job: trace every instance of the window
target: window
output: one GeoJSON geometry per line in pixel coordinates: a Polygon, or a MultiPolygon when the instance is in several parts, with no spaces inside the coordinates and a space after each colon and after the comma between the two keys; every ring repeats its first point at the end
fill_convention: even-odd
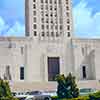
{"type": "Polygon", "coordinates": [[[37,32],[35,30],[34,32],[34,36],[37,36],[37,32]]]}
{"type": "Polygon", "coordinates": [[[52,6],[50,6],[50,10],[52,10],[52,6]]]}
{"type": "Polygon", "coordinates": [[[43,0],[41,0],[41,3],[43,3],[43,0]]]}
{"type": "Polygon", "coordinates": [[[45,6],[46,10],[48,10],[48,5],[45,6]]]}
{"type": "Polygon", "coordinates": [[[24,67],[20,67],[20,80],[24,80],[24,67]]]}
{"type": "Polygon", "coordinates": [[[57,31],[56,33],[56,37],[60,36],[59,35],[57,31]]]}
{"type": "Polygon", "coordinates": [[[53,24],[53,20],[51,20],[52,25],[53,24]]]}
{"type": "Polygon", "coordinates": [[[44,23],[44,18],[41,18],[42,23],[44,23]]]}
{"type": "Polygon", "coordinates": [[[41,12],[41,16],[44,16],[44,12],[42,10],[41,12]]]}
{"type": "Polygon", "coordinates": [[[47,25],[46,28],[49,29],[49,25],[47,25]]]}
{"type": "Polygon", "coordinates": [[[50,5],[52,2],[52,0],[50,0],[50,5]]]}
{"type": "Polygon", "coordinates": [[[54,8],[54,10],[57,10],[57,8],[54,8]]]}
{"type": "Polygon", "coordinates": [[[44,25],[40,26],[43,28],[41,29],[44,29],[44,25]]]}
{"type": "Polygon", "coordinates": [[[41,9],[43,10],[43,5],[41,5],[41,9]]]}
{"type": "Polygon", "coordinates": [[[68,37],[70,37],[70,32],[68,32],[68,37]]]}
{"type": "Polygon", "coordinates": [[[37,25],[35,24],[33,26],[35,30],[37,27],[37,25]]]}
{"type": "Polygon", "coordinates": [[[48,0],[45,0],[45,3],[48,3],[48,0]]]}
{"type": "Polygon", "coordinates": [[[86,72],[86,66],[83,66],[82,69],[83,79],[86,79],[86,75],[87,77],[86,72]]]}
{"type": "Polygon", "coordinates": [[[53,25],[51,25],[51,29],[53,29],[53,25]]]}
{"type": "Polygon", "coordinates": [[[68,5],[68,0],[66,0],[66,4],[68,5]]]}
{"type": "Polygon", "coordinates": [[[24,47],[19,48],[21,49],[21,53],[23,56],[24,51],[24,47]]]}
{"type": "Polygon", "coordinates": [[[44,15],[48,17],[48,14],[46,14],[44,15]]]}
{"type": "Polygon", "coordinates": [[[60,25],[60,30],[62,30],[62,25],[60,25]]]}
{"type": "Polygon", "coordinates": [[[33,21],[36,22],[36,17],[35,18],[34,16],[33,21]]]}
{"type": "Polygon", "coordinates": [[[44,32],[42,32],[42,36],[44,36],[44,32]]]}
{"type": "Polygon", "coordinates": [[[36,0],[33,0],[33,2],[36,2],[36,0]]]}
{"type": "Polygon", "coordinates": [[[34,3],[33,5],[33,9],[36,9],[36,5],[34,3]]]}
{"type": "Polygon", "coordinates": [[[56,5],[57,1],[55,0],[54,2],[56,5]]]}
{"type": "Polygon", "coordinates": [[[67,6],[66,9],[69,10],[69,6],[67,6]]]}
{"type": "Polygon", "coordinates": [[[47,36],[49,36],[49,32],[47,32],[47,36]]]}
{"type": "Polygon", "coordinates": [[[36,15],[36,11],[33,11],[33,15],[35,16],[36,15]]]}
{"type": "Polygon", "coordinates": [[[68,24],[67,29],[68,30],[70,30],[70,26],[68,24]]]}
{"type": "Polygon", "coordinates": [[[67,18],[67,24],[71,23],[70,22],[69,18],[68,20],[67,18]]]}
{"type": "Polygon", "coordinates": [[[55,27],[56,31],[57,29],[57,24],[55,27]]]}
{"type": "Polygon", "coordinates": [[[54,32],[51,32],[51,36],[53,37],[54,36],[54,32]]]}
{"type": "Polygon", "coordinates": [[[69,12],[66,12],[67,17],[69,17],[69,12]]]}

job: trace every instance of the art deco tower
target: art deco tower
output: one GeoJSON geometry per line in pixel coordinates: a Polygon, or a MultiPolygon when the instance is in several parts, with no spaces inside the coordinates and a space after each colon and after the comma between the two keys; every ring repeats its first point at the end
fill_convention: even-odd
{"type": "Polygon", "coordinates": [[[62,38],[67,37],[67,38],[72,37],[73,30],[72,15],[72,4],[70,0],[25,0],[25,9],[26,13],[25,11],[26,16],[25,14],[26,20],[26,36],[28,36],[32,37],[37,40],[52,40],[50,41],[60,39],[62,40],[62,38]]]}

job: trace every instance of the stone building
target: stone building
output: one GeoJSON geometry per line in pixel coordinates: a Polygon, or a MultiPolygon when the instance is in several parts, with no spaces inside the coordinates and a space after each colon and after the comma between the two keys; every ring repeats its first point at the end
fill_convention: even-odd
{"type": "Polygon", "coordinates": [[[99,80],[100,78],[100,60],[99,62],[100,54],[100,39],[95,39],[77,38],[74,36],[73,27],[72,8],[72,4],[71,0],[25,0],[25,26],[26,28],[25,37],[0,37],[0,77],[3,79],[11,80],[15,82],[43,82],[54,81],[57,74],[63,74],[67,75],[70,71],[71,72],[76,76],[78,80],[99,80]]]}

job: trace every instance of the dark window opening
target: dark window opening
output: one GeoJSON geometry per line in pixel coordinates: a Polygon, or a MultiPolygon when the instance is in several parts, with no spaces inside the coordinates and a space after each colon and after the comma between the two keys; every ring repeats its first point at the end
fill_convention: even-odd
{"type": "Polygon", "coordinates": [[[82,69],[83,79],[86,79],[86,66],[83,66],[82,69]]]}
{"type": "Polygon", "coordinates": [[[24,67],[20,67],[20,80],[24,80],[24,67]]]}
{"type": "Polygon", "coordinates": [[[70,37],[70,32],[68,32],[68,37],[70,37]]]}
{"type": "Polygon", "coordinates": [[[34,32],[34,36],[37,36],[37,32],[35,30],[34,32]]]}
{"type": "Polygon", "coordinates": [[[48,81],[55,81],[56,75],[58,75],[60,72],[60,68],[59,57],[48,57],[48,81]]]}

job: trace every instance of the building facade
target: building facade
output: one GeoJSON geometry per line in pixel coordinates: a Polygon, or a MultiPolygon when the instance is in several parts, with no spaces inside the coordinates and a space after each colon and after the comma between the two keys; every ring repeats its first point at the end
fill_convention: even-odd
{"type": "Polygon", "coordinates": [[[63,74],[68,75],[69,72],[73,73],[77,78],[79,80],[99,80],[100,78],[100,74],[99,70],[100,64],[99,57],[100,59],[100,39],[87,39],[75,38],[73,35],[73,28],[72,7],[72,2],[69,0],[25,0],[25,27],[26,31],[25,33],[25,37],[0,37],[0,76],[3,80],[4,79],[21,82],[45,82],[54,81],[57,74],[63,74]]]}

